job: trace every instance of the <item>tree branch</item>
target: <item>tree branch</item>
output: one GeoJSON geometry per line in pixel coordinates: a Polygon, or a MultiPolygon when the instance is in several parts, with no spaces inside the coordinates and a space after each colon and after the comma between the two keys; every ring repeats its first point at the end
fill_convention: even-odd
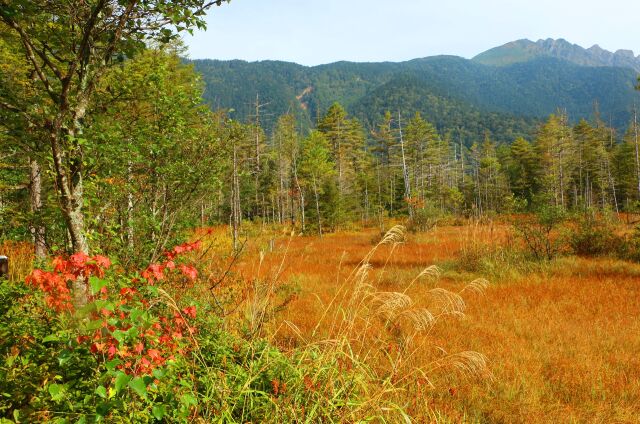
{"type": "Polygon", "coordinates": [[[2,21],[17,32],[25,48],[27,57],[33,66],[39,78],[44,85],[47,93],[56,104],[59,103],[59,98],[56,94],[42,68],[38,62],[34,50],[33,45],[28,35],[17,22],[14,21],[7,13],[5,9],[0,8],[0,17],[2,21]]]}

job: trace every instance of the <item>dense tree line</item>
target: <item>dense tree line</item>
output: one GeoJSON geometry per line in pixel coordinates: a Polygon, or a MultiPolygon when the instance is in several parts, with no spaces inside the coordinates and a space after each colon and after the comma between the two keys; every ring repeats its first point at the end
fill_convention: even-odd
{"type": "MultiPolygon", "coordinates": [[[[242,122],[231,119],[228,110],[210,111],[203,99],[204,85],[200,76],[181,59],[179,43],[141,45],[141,33],[168,43],[173,38],[148,23],[148,29],[118,27],[117,20],[106,20],[84,30],[97,33],[86,41],[74,26],[45,26],[47,14],[61,11],[29,8],[29,16],[3,11],[0,44],[0,141],[0,220],[3,238],[32,239],[39,257],[56,250],[104,252],[121,257],[126,264],[154,259],[189,228],[200,225],[229,224],[236,243],[240,239],[243,221],[290,225],[307,234],[321,234],[358,223],[384,227],[386,218],[406,216],[414,220],[435,213],[480,215],[530,209],[547,202],[566,209],[607,208],[619,211],[636,209],[640,201],[640,161],[637,118],[634,114],[625,134],[618,134],[599,117],[572,125],[567,114],[561,111],[549,117],[531,141],[513,134],[512,143],[495,141],[489,128],[471,144],[459,135],[465,124],[460,120],[458,131],[427,121],[418,110],[389,110],[373,122],[363,123],[337,102],[319,113],[312,129],[294,112],[269,117],[269,108],[256,95],[253,114],[242,122]],[[127,33],[117,42],[102,33],[116,29],[127,33]],[[89,54],[79,54],[73,40],[92,48],[89,54]],[[49,43],[58,43],[55,53],[49,43]]],[[[166,11],[153,9],[151,3],[137,12],[155,18],[166,11]]],[[[192,14],[170,18],[190,25],[192,14]]],[[[185,2],[184,8],[199,11],[200,2],[185,2]]],[[[110,11],[125,17],[126,9],[110,11]]]]}
{"type": "Polygon", "coordinates": [[[416,217],[434,213],[479,216],[488,214],[531,210],[543,204],[549,204],[566,209],[578,210],[598,208],[619,211],[636,210],[640,200],[640,163],[638,156],[637,119],[630,122],[628,131],[621,138],[598,118],[590,123],[584,120],[572,126],[562,110],[551,116],[540,127],[532,142],[520,137],[510,144],[494,142],[489,134],[468,148],[451,137],[450,133],[442,134],[418,113],[408,117],[404,114],[387,112],[373,131],[366,132],[358,120],[349,116],[343,107],[336,102],[320,117],[317,128],[306,133],[298,131],[294,115],[281,116],[272,135],[268,136],[253,124],[248,124],[235,145],[241,147],[226,160],[234,163],[233,174],[217,199],[220,204],[212,221],[223,222],[231,215],[231,222],[238,225],[247,218],[265,223],[290,224],[307,233],[320,233],[347,226],[354,222],[383,226],[386,218],[396,216],[416,217]]]}

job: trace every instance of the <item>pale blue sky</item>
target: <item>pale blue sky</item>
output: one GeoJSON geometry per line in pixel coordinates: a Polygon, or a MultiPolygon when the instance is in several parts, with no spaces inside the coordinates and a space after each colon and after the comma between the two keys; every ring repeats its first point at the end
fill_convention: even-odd
{"type": "Polygon", "coordinates": [[[342,60],[359,61],[399,61],[440,54],[451,54],[470,58],[485,50],[517,39],[562,38],[587,48],[596,43],[607,50],[630,49],[640,55],[640,0],[425,0],[232,0],[230,4],[210,10],[207,17],[208,31],[185,37],[192,58],[241,59],[252,61],[269,59],[290,61],[308,65],[314,65],[342,60]]]}

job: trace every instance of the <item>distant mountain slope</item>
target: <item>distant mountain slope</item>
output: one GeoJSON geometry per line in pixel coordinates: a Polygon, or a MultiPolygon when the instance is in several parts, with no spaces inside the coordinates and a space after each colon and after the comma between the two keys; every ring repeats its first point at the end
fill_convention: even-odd
{"type": "Polygon", "coordinates": [[[629,122],[634,103],[640,104],[640,94],[634,89],[638,73],[629,67],[581,66],[571,61],[537,53],[524,48],[512,50],[521,59],[501,66],[486,65],[475,59],[469,60],[454,56],[437,56],[397,63],[363,63],[341,62],[313,67],[307,67],[287,62],[269,61],[251,63],[240,61],[196,60],[192,62],[206,84],[205,99],[214,107],[233,108],[236,119],[247,119],[254,114],[257,93],[265,106],[261,111],[263,123],[269,130],[278,116],[287,112],[295,112],[303,126],[308,127],[335,101],[339,102],[371,129],[386,109],[400,111],[407,116],[417,111],[436,124],[442,133],[452,130],[467,143],[481,139],[488,128],[496,140],[512,142],[514,135],[532,134],[537,120],[545,117],[559,108],[565,109],[572,120],[592,117],[596,101],[602,118],[622,130],[629,122]]]}
{"type": "Polygon", "coordinates": [[[551,57],[568,61],[578,65],[597,67],[601,66],[630,68],[640,73],[640,56],[636,57],[632,50],[619,50],[615,52],[607,51],[596,45],[586,49],[578,45],[570,43],[563,39],[549,39],[534,42],[527,39],[514,41],[498,47],[493,48],[476,56],[471,60],[485,65],[502,66],[523,62],[542,57],[551,57]]]}

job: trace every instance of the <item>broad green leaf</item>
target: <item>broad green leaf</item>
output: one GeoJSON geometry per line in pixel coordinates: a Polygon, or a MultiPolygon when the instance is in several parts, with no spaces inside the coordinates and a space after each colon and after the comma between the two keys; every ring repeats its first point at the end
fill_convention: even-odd
{"type": "Polygon", "coordinates": [[[62,399],[64,395],[64,387],[61,385],[53,383],[49,385],[48,390],[49,393],[54,401],[58,401],[62,399]]]}
{"type": "Polygon", "coordinates": [[[140,309],[136,308],[132,308],[130,312],[130,318],[132,321],[136,321],[138,318],[144,314],[144,311],[140,309]]]}
{"type": "Polygon", "coordinates": [[[115,360],[108,361],[105,365],[107,370],[111,372],[115,371],[116,367],[120,364],[122,363],[122,361],[118,359],[113,359],[115,360]]]}
{"type": "Polygon", "coordinates": [[[121,344],[123,344],[125,341],[127,333],[126,333],[121,330],[116,330],[112,332],[112,336],[121,344]]]}
{"type": "Polygon", "coordinates": [[[90,331],[94,331],[101,328],[103,326],[103,322],[100,320],[93,320],[95,321],[91,321],[86,324],[86,329],[90,331]]]}
{"type": "Polygon", "coordinates": [[[106,398],[107,396],[107,389],[103,386],[99,386],[95,391],[95,393],[99,396],[103,398],[106,398]]]}
{"type": "Polygon", "coordinates": [[[139,377],[138,377],[129,381],[128,386],[129,387],[133,390],[140,396],[144,398],[146,398],[147,394],[147,390],[146,385],[143,379],[139,377]]]}
{"type": "Polygon", "coordinates": [[[152,371],[153,376],[158,379],[161,379],[166,376],[167,371],[163,368],[157,368],[152,371]]]}
{"type": "Polygon", "coordinates": [[[183,405],[188,406],[193,406],[197,405],[197,400],[192,394],[188,393],[185,393],[187,394],[183,394],[180,398],[180,401],[183,405]]]}
{"type": "Polygon", "coordinates": [[[106,280],[100,279],[94,276],[91,276],[89,280],[90,285],[91,289],[91,295],[95,295],[100,292],[100,290],[108,284],[106,280]]]}
{"type": "Polygon", "coordinates": [[[131,377],[123,372],[119,372],[115,380],[115,388],[116,392],[120,392],[130,381],[131,377]]]}
{"type": "Polygon", "coordinates": [[[96,414],[100,417],[105,417],[109,412],[110,408],[110,404],[107,402],[101,402],[96,408],[96,414]]]}
{"type": "Polygon", "coordinates": [[[152,411],[153,416],[158,420],[161,420],[166,414],[166,409],[165,405],[161,404],[157,404],[153,406],[152,411]]]}
{"type": "Polygon", "coordinates": [[[59,340],[58,335],[54,334],[50,334],[52,335],[47,336],[44,338],[42,340],[43,343],[50,342],[58,341],[59,340]]]}
{"type": "Polygon", "coordinates": [[[61,366],[65,364],[70,360],[72,356],[71,352],[67,351],[63,351],[58,358],[59,365],[61,365],[61,366]]]}

